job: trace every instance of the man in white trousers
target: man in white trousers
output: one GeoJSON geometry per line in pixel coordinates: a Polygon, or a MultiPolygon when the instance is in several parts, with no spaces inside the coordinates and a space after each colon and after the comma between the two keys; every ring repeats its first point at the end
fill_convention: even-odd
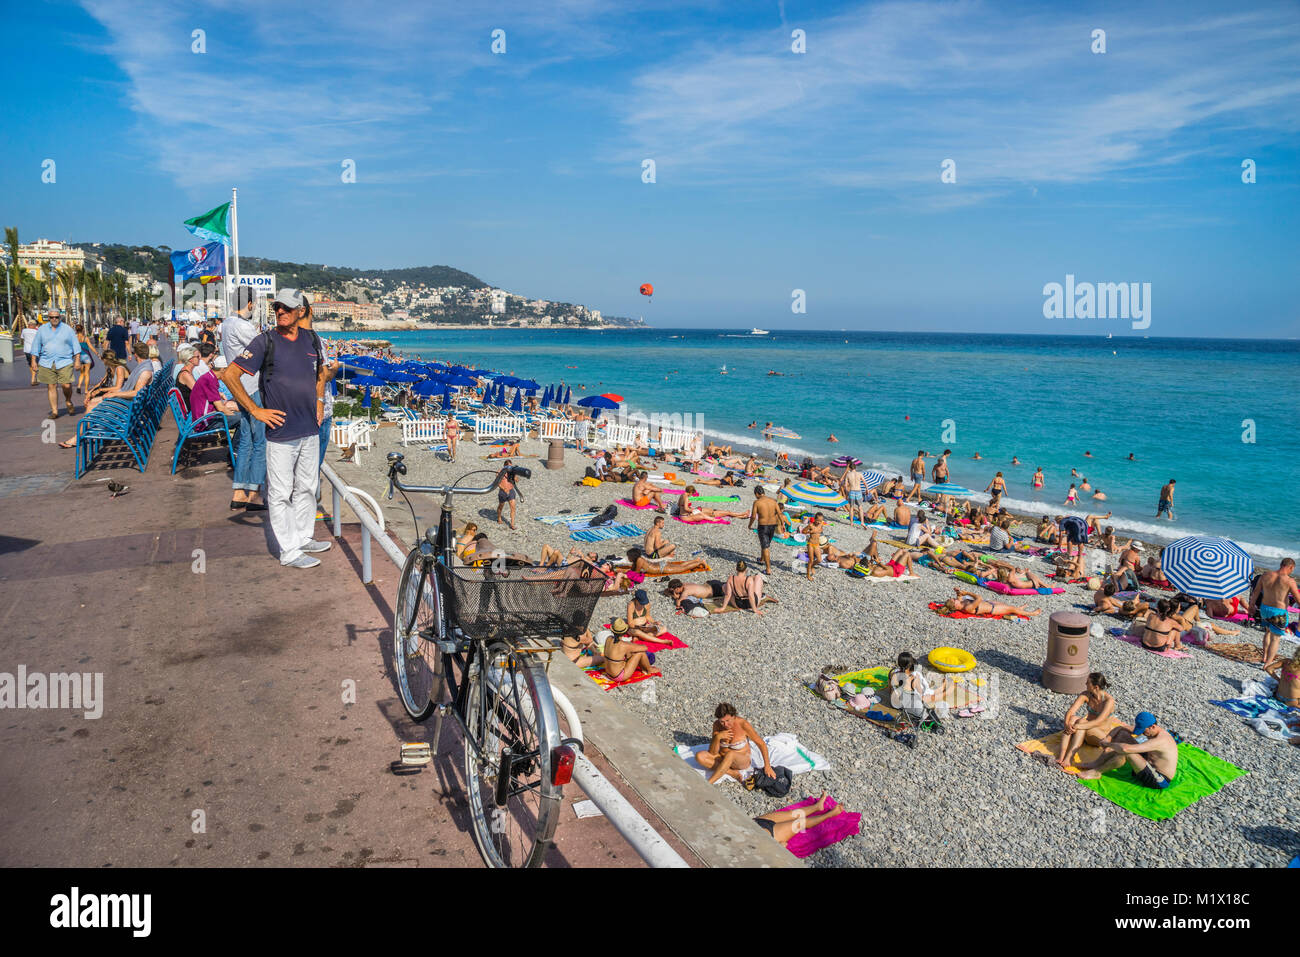
{"type": "Polygon", "coordinates": [[[273,299],[276,327],[256,336],[225,370],[222,378],[234,398],[249,415],[266,424],[266,477],[268,516],[280,549],[281,565],[306,569],[320,564],[314,553],[327,551],[332,543],[313,539],[319,471],[319,429],[323,418],[325,385],[330,375],[317,334],[299,327],[299,320],[310,315],[310,303],[299,289],[285,288],[273,299]],[[260,374],[263,407],[256,404],[244,388],[241,376],[260,374]]]}

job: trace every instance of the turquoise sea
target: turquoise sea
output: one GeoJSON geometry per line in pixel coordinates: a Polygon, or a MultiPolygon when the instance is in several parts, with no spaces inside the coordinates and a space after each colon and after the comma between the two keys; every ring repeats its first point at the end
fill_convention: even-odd
{"type": "Polygon", "coordinates": [[[769,336],[751,336],[741,330],[615,330],[595,332],[492,329],[383,334],[403,353],[529,376],[543,384],[564,381],[579,395],[612,392],[624,396],[626,412],[688,416],[715,439],[759,447],[762,438],[747,424],[773,422],[801,435],[778,447],[822,462],[839,453],[853,454],[874,466],[902,473],[919,448],[936,455],[951,447],[951,480],[980,492],[999,469],[1009,484],[1008,506],[1035,513],[1113,513],[1118,532],[1159,543],[1187,534],[1227,535],[1264,561],[1300,553],[1300,511],[1292,502],[1300,472],[1300,428],[1297,417],[1300,341],[854,332],[772,330],[769,336]],[[1170,478],[1177,479],[1175,523],[1153,520],[1159,488],[1170,478]],[[1081,508],[1062,507],[1069,484],[1085,477],[1108,497],[1104,503],[1083,496],[1081,508]],[[1036,466],[1044,468],[1046,487],[1036,495],[1029,483],[1036,466]]]}

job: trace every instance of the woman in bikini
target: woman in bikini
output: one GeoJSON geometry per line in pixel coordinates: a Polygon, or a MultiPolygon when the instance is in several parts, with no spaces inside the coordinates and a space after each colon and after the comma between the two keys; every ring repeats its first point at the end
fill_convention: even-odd
{"type": "Polygon", "coordinates": [[[712,772],[708,780],[710,784],[715,784],[727,775],[742,783],[748,776],[753,762],[751,744],[756,745],[761,756],[763,771],[770,777],[775,777],[767,747],[749,721],[739,716],[734,706],[723,701],[716,707],[709,748],[697,753],[695,758],[701,766],[712,772]]]}
{"type": "Polygon", "coordinates": [[[1264,667],[1265,671],[1278,679],[1278,685],[1274,693],[1275,698],[1292,707],[1300,707],[1300,646],[1298,646],[1290,659],[1280,659],[1264,667]]]}
{"type": "Polygon", "coordinates": [[[1044,477],[1041,467],[1038,467],[1032,478],[1032,487],[1036,490],[1042,489],[1044,484],[1044,477]]]}
{"type": "Polygon", "coordinates": [[[939,611],[943,613],[961,612],[972,615],[988,615],[999,618],[1004,618],[1013,616],[1028,618],[1043,614],[1042,610],[1032,610],[995,601],[988,601],[973,593],[954,588],[956,596],[947,600],[939,611]]]}
{"type": "Polygon", "coordinates": [[[1201,607],[1198,601],[1189,597],[1190,601],[1183,605],[1178,605],[1171,601],[1171,617],[1178,622],[1183,631],[1188,631],[1194,629],[1200,629],[1203,635],[1207,628],[1220,636],[1231,636],[1240,634],[1240,629],[1230,629],[1210,621],[1201,621],[1201,607]]]}
{"type": "Polygon", "coordinates": [[[913,560],[913,553],[905,547],[899,547],[886,563],[881,563],[877,561],[871,561],[869,574],[873,577],[884,578],[899,578],[914,575],[913,560]]]}
{"type": "Polygon", "coordinates": [[[890,671],[887,686],[890,690],[890,705],[897,709],[904,705],[907,694],[918,694],[924,704],[931,707],[941,702],[953,686],[951,677],[945,674],[937,688],[923,672],[917,669],[917,658],[909,651],[902,651],[897,658],[897,666],[890,671]]]}
{"type": "Polygon", "coordinates": [[[629,627],[626,621],[620,618],[614,621],[603,646],[604,664],[605,674],[616,682],[634,676],[637,670],[647,674],[652,674],[653,656],[645,645],[625,640],[629,627]]]}
{"type": "Polygon", "coordinates": [[[677,506],[677,517],[687,521],[700,518],[748,518],[749,511],[738,511],[693,505],[690,500],[699,494],[694,485],[689,485],[679,499],[677,506]]]}
{"type": "Polygon", "coordinates": [[[1173,617],[1172,603],[1166,598],[1160,598],[1155,609],[1148,612],[1140,639],[1142,645],[1149,650],[1155,651],[1170,650],[1181,650],[1181,622],[1173,617]]]}
{"type": "Polygon", "coordinates": [[[603,629],[597,637],[593,637],[589,629],[585,629],[579,636],[566,636],[562,638],[562,652],[571,662],[578,664],[584,656],[589,656],[589,660],[580,662],[583,667],[598,667],[604,664],[604,658],[601,652],[603,641],[609,637],[611,632],[603,629]]]}
{"type": "Polygon", "coordinates": [[[1041,578],[1027,568],[1021,568],[998,562],[1000,563],[995,563],[997,580],[1013,588],[1026,589],[1032,589],[1051,588],[1041,578]]]}
{"type": "Polygon", "coordinates": [[[1084,692],[1078,696],[1067,710],[1064,721],[1064,729],[1055,762],[1062,770],[1070,765],[1078,751],[1090,737],[1097,744],[1103,739],[1100,730],[1107,724],[1114,713],[1115,703],[1113,696],[1106,691],[1108,682],[1101,672],[1093,672],[1088,677],[1084,692]]]}
{"type": "Polygon", "coordinates": [[[823,554],[830,555],[825,550],[830,548],[830,544],[825,539],[823,535],[826,525],[825,519],[822,513],[818,512],[800,529],[801,534],[805,535],[807,539],[806,543],[808,557],[806,578],[812,580],[814,566],[822,561],[823,554]]]}
{"type": "Polygon", "coordinates": [[[657,561],[646,558],[641,549],[633,548],[627,551],[626,556],[632,566],[631,571],[645,575],[678,575],[707,570],[708,564],[702,559],[693,559],[673,561],[662,559],[657,561]]]}
{"type": "Polygon", "coordinates": [[[462,561],[466,561],[466,552],[475,550],[471,547],[473,545],[475,536],[478,531],[478,527],[476,523],[468,522],[460,534],[456,536],[455,545],[455,553],[462,561]]]}
{"type": "Polygon", "coordinates": [[[447,412],[445,426],[445,434],[450,456],[450,461],[454,463],[456,460],[460,430],[460,423],[450,411],[447,412]]]}
{"type": "Polygon", "coordinates": [[[656,639],[667,630],[665,626],[657,621],[650,611],[648,593],[643,589],[637,589],[629,600],[626,609],[627,634],[631,639],[644,641],[656,639]]]}
{"type": "Polygon", "coordinates": [[[747,564],[743,560],[736,562],[736,572],[728,577],[725,583],[723,601],[720,611],[725,611],[733,602],[738,609],[749,610],[759,616],[764,614],[761,608],[765,575],[757,572],[751,573],[747,571],[747,564]]]}

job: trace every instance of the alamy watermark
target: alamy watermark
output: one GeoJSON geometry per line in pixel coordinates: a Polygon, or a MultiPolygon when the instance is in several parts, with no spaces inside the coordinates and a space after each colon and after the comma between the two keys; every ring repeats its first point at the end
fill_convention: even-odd
{"type": "Polygon", "coordinates": [[[1056,282],[1047,283],[1042,290],[1044,296],[1043,315],[1049,319],[1115,319],[1130,320],[1134,330],[1147,329],[1151,323],[1151,283],[1076,282],[1073,274],[1066,274],[1064,285],[1056,282]]]}
{"type": "Polygon", "coordinates": [[[84,719],[98,720],[103,714],[103,673],[57,673],[29,672],[25,665],[19,665],[16,674],[0,671],[0,709],[28,709],[83,710],[84,719]]]}

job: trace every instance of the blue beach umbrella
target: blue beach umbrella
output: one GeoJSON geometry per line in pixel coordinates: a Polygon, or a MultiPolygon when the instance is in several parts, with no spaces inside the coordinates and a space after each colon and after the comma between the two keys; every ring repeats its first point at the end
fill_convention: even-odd
{"type": "Polygon", "coordinates": [[[384,379],[371,375],[365,375],[356,377],[352,380],[352,384],[358,386],[363,386],[367,388],[367,393],[371,386],[382,386],[386,384],[384,379]]]}
{"type": "Polygon", "coordinates": [[[476,385],[476,380],[471,377],[463,375],[447,375],[439,378],[438,381],[448,386],[469,387],[476,385]]]}
{"type": "Polygon", "coordinates": [[[445,387],[437,382],[431,380],[427,380],[418,383],[412,387],[413,394],[426,397],[431,396],[441,391],[445,387]]]}
{"type": "Polygon", "coordinates": [[[522,389],[516,389],[510,409],[511,412],[519,413],[523,411],[522,394],[522,389]]]}
{"type": "Polygon", "coordinates": [[[379,373],[381,377],[390,382],[409,383],[419,381],[419,377],[407,372],[392,370],[386,370],[379,373]]]}
{"type": "Polygon", "coordinates": [[[444,387],[441,397],[441,407],[444,412],[446,412],[450,410],[452,406],[452,401],[450,389],[446,387],[444,387]]]}
{"type": "Polygon", "coordinates": [[[1253,564],[1247,553],[1231,540],[1214,537],[1189,536],[1176,541],[1165,548],[1161,558],[1161,566],[1167,580],[1182,591],[1199,598],[1212,599],[1226,599],[1240,594],[1249,587],[1253,564]]]}
{"type": "Polygon", "coordinates": [[[364,391],[364,395],[362,401],[362,407],[367,409],[371,408],[372,403],[371,396],[371,387],[367,385],[364,391]]]}
{"type": "Polygon", "coordinates": [[[786,499],[818,508],[835,509],[847,504],[847,500],[837,491],[823,484],[812,482],[798,482],[785,489],[786,499]]]}
{"type": "Polygon", "coordinates": [[[870,469],[862,471],[863,482],[864,488],[869,491],[879,487],[888,481],[888,476],[877,470],[870,469]]]}
{"type": "Polygon", "coordinates": [[[926,491],[932,493],[940,495],[963,496],[970,496],[976,493],[972,490],[967,488],[953,483],[941,483],[930,486],[926,491]]]}
{"type": "Polygon", "coordinates": [[[571,405],[572,396],[571,387],[566,387],[562,404],[565,405],[571,405]]]}
{"type": "Polygon", "coordinates": [[[577,404],[584,407],[599,409],[614,410],[618,409],[619,403],[598,395],[581,398],[577,404]]]}

